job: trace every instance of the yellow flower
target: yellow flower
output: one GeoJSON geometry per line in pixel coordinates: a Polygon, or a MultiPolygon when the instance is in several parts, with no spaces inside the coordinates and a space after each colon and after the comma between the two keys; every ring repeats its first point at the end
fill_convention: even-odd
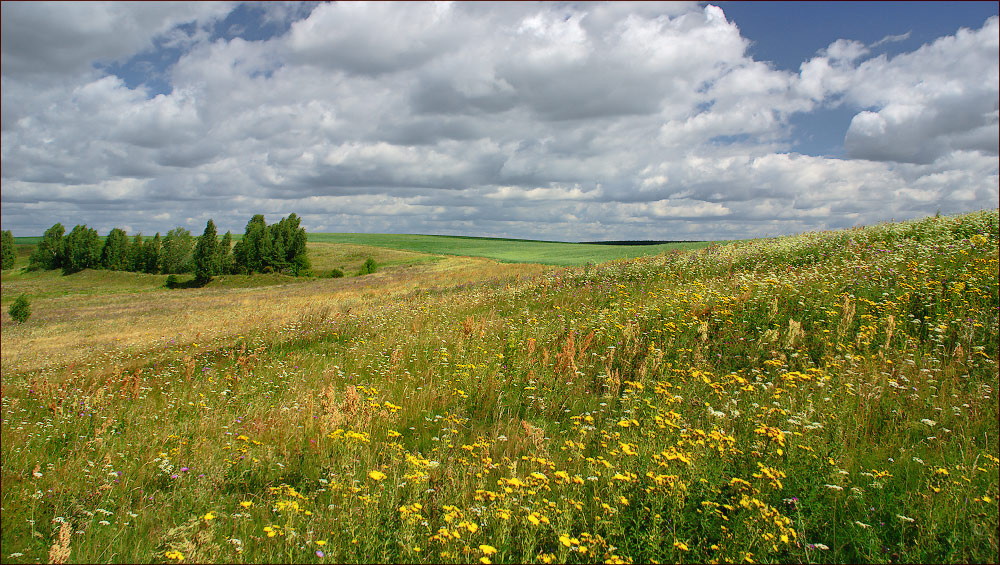
{"type": "Polygon", "coordinates": [[[323,540],[314,541],[317,546],[323,546],[327,544],[327,541],[323,540]]]}
{"type": "Polygon", "coordinates": [[[492,562],[489,558],[484,556],[485,557],[481,557],[479,561],[483,564],[486,565],[490,565],[492,562]]]}
{"type": "Polygon", "coordinates": [[[171,559],[177,560],[179,562],[184,560],[183,554],[178,551],[166,551],[164,554],[166,558],[171,559]]]}
{"type": "Polygon", "coordinates": [[[214,519],[215,517],[215,515],[211,513],[213,512],[209,512],[203,517],[206,521],[210,521],[214,519]]]}
{"type": "Polygon", "coordinates": [[[688,546],[684,543],[679,541],[675,541],[673,545],[676,548],[682,551],[687,551],[689,550],[688,546]]]}
{"type": "Polygon", "coordinates": [[[402,434],[394,430],[389,430],[387,434],[390,438],[400,437],[402,434]]]}
{"type": "Polygon", "coordinates": [[[253,504],[253,502],[251,501],[241,501],[240,504],[243,508],[250,508],[253,504]]]}
{"type": "Polygon", "coordinates": [[[373,471],[369,472],[368,477],[376,481],[381,481],[383,480],[388,476],[383,473],[374,469],[373,471]]]}
{"type": "Polygon", "coordinates": [[[569,536],[568,536],[564,534],[559,537],[559,541],[566,547],[570,547],[572,544],[571,540],[570,540],[569,536]]]}
{"type": "Polygon", "coordinates": [[[528,520],[533,524],[537,526],[540,524],[539,516],[535,513],[531,513],[528,517],[528,520]]]}
{"type": "Polygon", "coordinates": [[[492,546],[483,544],[478,547],[484,554],[488,556],[497,553],[497,549],[492,546]]]}

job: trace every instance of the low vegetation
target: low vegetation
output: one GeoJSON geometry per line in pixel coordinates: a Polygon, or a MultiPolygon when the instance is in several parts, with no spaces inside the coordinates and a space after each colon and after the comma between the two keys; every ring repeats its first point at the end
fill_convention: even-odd
{"type": "Polygon", "coordinates": [[[32,288],[36,314],[23,326],[2,318],[2,559],[6,562],[743,562],[997,562],[998,532],[998,214],[989,212],[737,243],[569,268],[414,254],[397,264],[359,246],[354,264],[326,249],[314,270],[356,272],[370,254],[380,267],[371,275],[293,279],[219,277],[203,288],[175,293],[162,288],[163,276],[87,270],[72,277],[4,272],[3,303],[32,288]]]}

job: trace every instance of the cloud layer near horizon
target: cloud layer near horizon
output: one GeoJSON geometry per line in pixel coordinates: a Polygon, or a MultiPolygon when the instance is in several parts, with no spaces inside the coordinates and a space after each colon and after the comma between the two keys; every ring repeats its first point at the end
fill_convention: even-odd
{"type": "Polygon", "coordinates": [[[845,38],[831,44],[791,74],[748,57],[748,42],[719,8],[694,4],[345,3],[305,7],[281,3],[254,6],[260,18],[284,22],[287,32],[259,40],[212,38],[209,30],[234,8],[226,3],[3,3],[2,8],[2,222],[17,235],[36,235],[57,221],[151,233],[182,224],[198,234],[209,217],[223,228],[239,232],[251,215],[264,212],[269,222],[295,211],[309,231],[465,234],[567,240],[628,239],[723,239],[798,232],[998,206],[998,17],[893,58],[872,55],[871,47],[845,38]],[[851,107],[843,158],[797,154],[789,144],[793,115],[851,107]],[[173,90],[159,95],[100,69],[158,49],[174,49],[180,57],[160,73],[173,90]]]}

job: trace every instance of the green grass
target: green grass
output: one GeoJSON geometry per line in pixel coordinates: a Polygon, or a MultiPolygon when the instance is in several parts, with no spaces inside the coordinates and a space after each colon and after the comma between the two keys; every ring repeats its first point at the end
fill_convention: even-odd
{"type": "MultiPolygon", "coordinates": [[[[155,337],[146,347],[105,347],[72,364],[25,365],[12,351],[27,351],[64,330],[46,320],[45,310],[22,327],[3,325],[2,561],[45,562],[63,527],[73,562],[250,562],[668,562],[997,562],[1000,483],[998,377],[998,214],[988,212],[725,245],[581,267],[509,265],[450,257],[346,279],[318,279],[254,290],[213,288],[132,295],[198,311],[211,300],[228,310],[267,314],[239,319],[239,332],[187,341],[155,337]],[[293,314],[276,327],[269,318],[288,309],[273,303],[300,292],[293,314]],[[480,273],[470,281],[444,269],[458,266],[480,273]]],[[[160,324],[141,315],[124,315],[123,336],[160,324]]],[[[177,324],[207,324],[210,318],[180,318],[177,324]]]]}
{"type": "Polygon", "coordinates": [[[309,235],[309,240],[313,242],[357,244],[432,254],[484,257],[504,262],[517,263],[538,263],[552,265],[571,266],[603,263],[608,261],[652,255],[679,250],[691,250],[707,247],[711,242],[688,242],[651,245],[611,245],[553,242],[512,239],[427,235],[319,233],[309,235]]]}

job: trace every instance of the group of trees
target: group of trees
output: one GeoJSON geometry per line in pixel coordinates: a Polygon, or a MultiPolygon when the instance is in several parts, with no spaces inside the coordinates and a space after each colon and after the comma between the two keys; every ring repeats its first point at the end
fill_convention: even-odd
{"type": "Polygon", "coordinates": [[[12,268],[14,264],[16,256],[14,246],[14,242],[12,232],[8,230],[4,230],[0,239],[0,257],[3,257],[0,261],[0,269],[5,270],[12,268]]]}
{"type": "MultiPolygon", "coordinates": [[[[194,273],[197,281],[204,283],[217,275],[280,272],[298,276],[309,273],[310,265],[306,252],[306,233],[295,213],[268,227],[262,215],[255,215],[247,225],[243,239],[232,246],[232,233],[228,232],[219,241],[214,220],[208,220],[203,234],[196,238],[186,229],[179,227],[170,230],[163,239],[158,232],[153,238],[145,238],[140,233],[130,239],[124,230],[114,228],[102,242],[96,230],[78,224],[67,236],[63,226],[58,223],[47,230],[29,259],[29,269],[62,269],[65,275],[91,268],[162,274],[194,273]]],[[[7,247],[14,248],[6,243],[9,232],[4,232],[3,252],[6,269],[7,247]]]]}

